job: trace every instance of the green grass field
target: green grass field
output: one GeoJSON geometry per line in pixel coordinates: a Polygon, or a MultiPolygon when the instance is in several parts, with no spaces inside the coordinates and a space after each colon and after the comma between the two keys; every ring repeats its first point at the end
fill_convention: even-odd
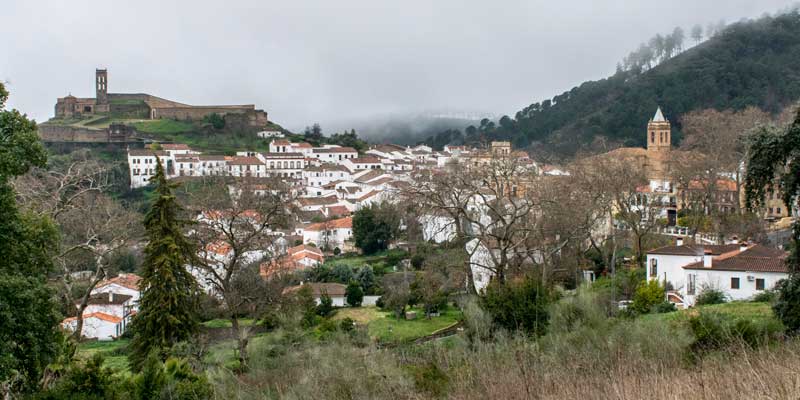
{"type": "Polygon", "coordinates": [[[439,330],[450,326],[458,322],[462,317],[461,311],[451,306],[438,317],[425,318],[423,311],[417,308],[413,309],[417,314],[417,318],[413,320],[397,319],[393,313],[382,311],[374,307],[361,307],[359,308],[347,308],[339,309],[333,319],[338,320],[350,318],[360,324],[367,326],[370,337],[383,343],[398,343],[412,341],[431,334],[439,330]]]}
{"type": "MultiPolygon", "coordinates": [[[[212,320],[206,321],[200,324],[207,328],[231,328],[232,325],[230,320],[226,319],[216,319],[212,320]]],[[[238,323],[242,326],[253,326],[255,321],[252,319],[240,319],[238,323]]]]}
{"type": "Polygon", "coordinates": [[[121,373],[129,373],[128,359],[126,355],[122,354],[122,349],[129,344],[129,340],[125,339],[110,341],[94,341],[81,343],[78,347],[76,355],[78,359],[84,360],[89,358],[96,354],[101,354],[104,358],[104,366],[111,368],[121,373]]]}
{"type": "Polygon", "coordinates": [[[138,131],[145,133],[158,134],[178,134],[192,131],[195,127],[190,123],[181,121],[177,121],[169,119],[159,119],[157,120],[150,120],[137,122],[133,123],[134,128],[138,131]]]}
{"type": "Polygon", "coordinates": [[[659,319],[667,321],[684,322],[690,317],[700,312],[714,312],[729,315],[738,319],[748,319],[757,322],[768,320],[776,320],[770,304],[759,302],[734,301],[720,304],[696,306],[692,308],[671,313],[657,314],[650,314],[640,317],[646,319],[659,319]]]}

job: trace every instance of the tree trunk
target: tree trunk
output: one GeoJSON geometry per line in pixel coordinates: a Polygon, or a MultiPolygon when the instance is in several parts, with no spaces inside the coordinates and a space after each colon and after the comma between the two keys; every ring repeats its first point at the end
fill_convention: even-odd
{"type": "Polygon", "coordinates": [[[238,348],[238,352],[239,368],[240,372],[245,372],[247,369],[248,356],[247,351],[247,347],[249,340],[249,333],[241,330],[240,329],[239,321],[236,316],[231,317],[232,329],[234,334],[237,338],[238,348]]]}
{"type": "Polygon", "coordinates": [[[80,341],[82,337],[82,330],[84,323],[83,313],[88,306],[88,303],[91,293],[96,286],[106,275],[104,267],[102,265],[102,256],[98,256],[97,262],[98,264],[97,269],[94,276],[81,299],[81,301],[78,307],[76,317],[76,327],[72,335],[74,340],[80,341]]]}

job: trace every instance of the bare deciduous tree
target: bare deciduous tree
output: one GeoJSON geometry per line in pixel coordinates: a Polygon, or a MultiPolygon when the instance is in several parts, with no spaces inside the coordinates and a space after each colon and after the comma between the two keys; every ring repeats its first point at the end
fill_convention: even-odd
{"type": "Polygon", "coordinates": [[[204,187],[190,198],[191,208],[203,214],[191,235],[200,245],[200,264],[193,266],[204,277],[198,281],[209,289],[211,293],[219,297],[226,315],[231,322],[233,333],[237,338],[240,367],[246,369],[248,360],[247,346],[251,333],[251,327],[244,326],[239,322],[242,315],[258,317],[266,300],[267,292],[260,276],[255,272],[259,263],[276,258],[275,241],[281,234],[277,230],[287,227],[290,221],[288,206],[292,203],[287,186],[278,179],[257,179],[246,178],[230,184],[224,179],[206,179],[204,187]]]}

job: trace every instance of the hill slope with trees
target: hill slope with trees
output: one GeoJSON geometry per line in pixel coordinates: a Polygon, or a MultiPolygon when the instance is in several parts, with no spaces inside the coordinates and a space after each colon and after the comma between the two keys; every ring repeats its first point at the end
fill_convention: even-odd
{"type": "MultiPolygon", "coordinates": [[[[756,20],[744,21],[717,28],[706,41],[681,52],[681,45],[675,48],[676,56],[671,53],[661,57],[653,56],[653,49],[644,44],[624,60],[615,75],[602,80],[586,82],[551,99],[529,105],[511,117],[505,116],[495,123],[486,119],[477,127],[468,127],[461,136],[444,131],[445,141],[475,143],[492,140],[511,140],[515,146],[535,148],[539,146],[561,154],[572,154],[581,149],[596,149],[599,137],[612,143],[633,146],[644,146],[643,127],[659,104],[673,122],[674,137],[680,139],[680,116],[690,111],[709,108],[738,110],[752,105],[775,114],[800,97],[800,74],[796,67],[800,61],[800,13],[796,10],[775,16],[766,16],[756,20]],[[644,55],[648,57],[643,63],[639,58],[644,55]]],[[[433,135],[425,141],[431,144],[443,142],[433,135]]],[[[650,46],[663,41],[651,40],[650,46]]],[[[691,37],[698,39],[693,31],[691,37]]]]}

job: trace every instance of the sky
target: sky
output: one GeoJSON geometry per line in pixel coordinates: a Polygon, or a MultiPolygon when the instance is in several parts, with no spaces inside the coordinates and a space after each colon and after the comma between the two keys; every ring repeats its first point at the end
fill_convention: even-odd
{"type": "Polygon", "coordinates": [[[619,0],[519,0],[289,0],[166,1],[3,0],[0,22],[0,78],[11,92],[9,104],[41,122],[51,117],[56,99],[70,93],[79,97],[94,97],[94,68],[108,68],[108,92],[147,93],[190,104],[254,104],[268,112],[270,119],[294,131],[318,121],[328,134],[355,122],[381,116],[428,112],[467,112],[475,114],[512,115],[523,107],[573,88],[582,82],[612,75],[618,61],[643,41],[681,25],[687,32],[693,25],[753,18],[791,6],[792,1],[766,0],[673,0],[669,1],[619,0]]]}

